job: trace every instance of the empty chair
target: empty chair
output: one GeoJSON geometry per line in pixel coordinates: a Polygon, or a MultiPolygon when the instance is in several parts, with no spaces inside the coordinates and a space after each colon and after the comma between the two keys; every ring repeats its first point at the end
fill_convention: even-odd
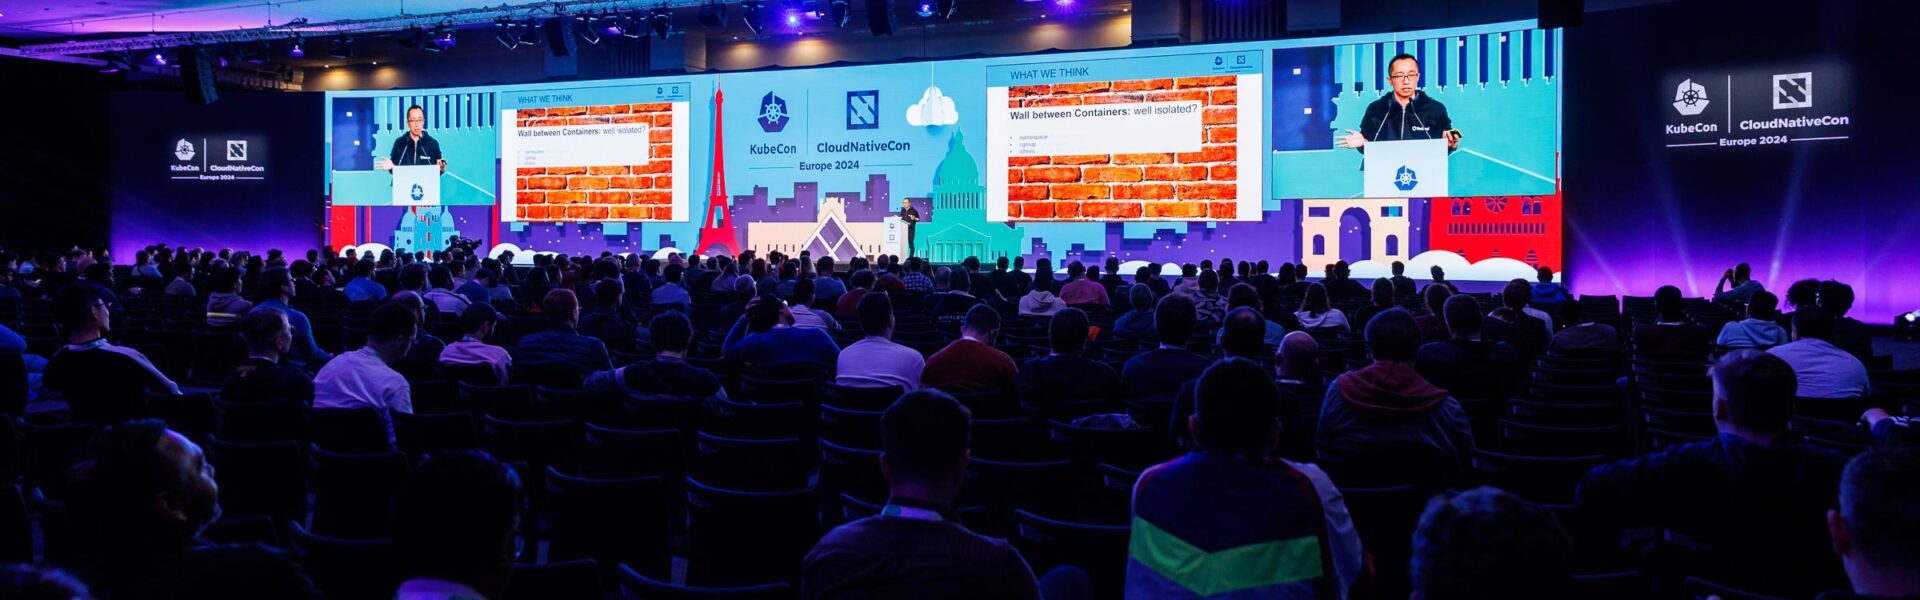
{"type": "Polygon", "coordinates": [[[478,428],[471,413],[463,411],[444,413],[392,413],[397,441],[400,450],[410,455],[417,455],[443,449],[474,449],[479,447],[479,437],[478,428]]]}
{"type": "Polygon", "coordinates": [[[572,469],[573,457],[574,424],[565,420],[533,421],[514,421],[487,415],[484,419],[486,448],[503,462],[526,462],[537,470],[552,465],[567,469],[572,469]]]}
{"type": "Polygon", "coordinates": [[[249,403],[236,403],[220,402],[215,405],[220,418],[216,434],[223,440],[245,442],[262,442],[288,440],[303,440],[307,438],[307,417],[305,404],[295,400],[282,400],[269,402],[249,403]]]}
{"type": "Polygon", "coordinates": [[[460,409],[458,391],[453,382],[437,380],[421,380],[409,382],[411,403],[414,411],[430,413],[439,412],[451,412],[460,409]]]}
{"type": "Polygon", "coordinates": [[[399,556],[390,539],[348,539],[317,535],[309,532],[297,522],[289,524],[289,536],[293,549],[301,556],[303,564],[319,590],[327,599],[372,600],[391,598],[402,579],[399,556]]]}
{"type": "Polygon", "coordinates": [[[1141,472],[1107,464],[1101,464],[1096,467],[1097,477],[1089,480],[1093,483],[1080,494],[1082,501],[1082,514],[1101,523],[1125,523],[1130,520],[1131,512],[1132,492],[1141,472]]]}
{"type": "Polygon", "coordinates": [[[395,452],[349,454],[328,451],[315,445],[309,449],[313,471],[313,513],[310,530],[317,534],[347,538],[378,538],[391,537],[393,515],[398,499],[410,477],[410,467],[405,455],[395,452]]]}
{"type": "MultiPolygon", "coordinates": [[[[1528,397],[1537,401],[1563,403],[1621,403],[1621,391],[1609,371],[1601,374],[1603,381],[1595,383],[1585,382],[1567,382],[1535,380],[1524,382],[1528,397]]],[[[1543,368],[1536,367],[1535,372],[1537,378],[1543,368]]]]}
{"type": "Polygon", "coordinates": [[[661,479],[655,476],[609,479],[578,477],[547,467],[545,474],[548,488],[547,517],[551,559],[591,558],[607,564],[621,563],[657,577],[668,577],[671,571],[670,528],[679,511],[668,508],[671,498],[661,479]]]}
{"type": "Polygon", "coordinates": [[[675,585],[669,582],[647,577],[622,564],[618,570],[625,597],[667,600],[788,600],[797,596],[797,592],[791,584],[782,582],[733,587],[706,587],[675,585]]]}
{"type": "Polygon", "coordinates": [[[80,451],[94,432],[94,426],[87,424],[58,424],[40,425],[17,420],[22,462],[21,470],[26,484],[42,489],[47,495],[58,498],[64,497],[68,470],[80,456],[80,451]]]}
{"type": "Polygon", "coordinates": [[[692,545],[687,581],[695,585],[747,585],[796,580],[798,575],[801,559],[820,537],[818,505],[814,493],[808,489],[756,492],[712,487],[690,476],[687,482],[692,545]]]}
{"type": "Polygon", "coordinates": [[[1485,483],[1520,495],[1536,502],[1546,504],[1569,504],[1573,502],[1575,485],[1589,469],[1609,461],[1604,455],[1572,456],[1533,456],[1475,450],[1472,459],[1473,467],[1484,479],[1485,483]]]}
{"type": "Polygon", "coordinates": [[[882,411],[872,411],[845,409],[822,403],[819,407],[819,416],[821,423],[820,433],[822,440],[829,441],[847,447],[867,449],[875,449],[880,448],[882,411]]]}
{"type": "Polygon", "coordinates": [[[866,501],[883,502],[888,498],[888,485],[880,470],[879,463],[881,451],[846,447],[822,439],[819,444],[821,451],[821,461],[819,481],[822,493],[830,497],[841,494],[849,495],[866,501]]]}
{"type": "Polygon", "coordinates": [[[1627,440],[1623,428],[1617,425],[1609,425],[1593,427],[1573,427],[1538,425],[1502,419],[1499,423],[1501,433],[1500,448],[1504,451],[1527,455],[1548,456],[1574,456],[1595,455],[1618,456],[1624,452],[1627,440]]]}
{"type": "Polygon", "coordinates": [[[800,439],[754,439],[723,437],[699,431],[695,437],[694,451],[688,463],[690,476],[704,482],[729,489],[770,491],[806,488],[810,461],[810,448],[800,439]]]}
{"type": "Polygon", "coordinates": [[[1648,427],[1642,432],[1644,451],[1659,451],[1675,446],[1710,440],[1712,436],[1696,435],[1687,434],[1654,427],[1648,427]]]}
{"type": "Polygon", "coordinates": [[[601,600],[603,596],[599,581],[599,565],[592,558],[537,564],[517,563],[512,567],[505,592],[505,600],[601,600]]]}
{"type": "Polygon", "coordinates": [[[1125,429],[1080,426],[1055,420],[1047,423],[1053,439],[1065,445],[1075,463],[1087,466],[1104,463],[1137,470],[1152,466],[1166,456],[1163,434],[1153,427],[1140,427],[1125,429]]]}
{"type": "Polygon", "coordinates": [[[1013,540],[1035,571],[1041,573],[1061,565],[1075,566],[1087,572],[1093,583],[1094,597],[1116,597],[1122,587],[1127,561],[1130,526],[1093,524],[1048,518],[1025,510],[1016,510],[1014,516],[1020,533],[1013,540]]]}
{"type": "Polygon", "coordinates": [[[493,365],[480,363],[466,364],[457,364],[441,363],[437,365],[437,372],[447,380],[458,383],[464,383],[476,385],[493,386],[501,384],[495,371],[493,365]]]}
{"type": "Polygon", "coordinates": [[[740,378],[741,400],[760,404],[803,403],[817,403],[822,393],[821,383],[812,377],[782,378],[761,377],[743,374],[740,378]]]}
{"type": "Polygon", "coordinates": [[[882,411],[892,404],[899,396],[905,393],[905,389],[897,386],[881,387],[862,387],[844,386],[828,382],[825,387],[824,403],[851,410],[882,411]]]}
{"type": "Polygon", "coordinates": [[[612,428],[590,423],[584,426],[584,437],[577,463],[581,473],[586,476],[608,478],[659,476],[672,488],[684,476],[683,435],[676,429],[631,430],[612,428]]]}
{"type": "Polygon", "coordinates": [[[566,389],[578,389],[582,384],[584,375],[576,365],[565,363],[517,363],[511,367],[510,379],[518,384],[566,389]]]}
{"type": "Polygon", "coordinates": [[[213,396],[204,392],[189,393],[177,395],[148,392],[146,400],[151,416],[166,421],[170,428],[192,439],[203,439],[214,432],[218,418],[213,396]]]}
{"type": "Polygon", "coordinates": [[[1709,598],[1717,598],[1721,600],[1786,600],[1786,598],[1774,596],[1743,590],[1697,577],[1688,577],[1684,584],[1684,597],[1688,600],[1705,600],[1709,598]]]}
{"type": "Polygon", "coordinates": [[[1405,597],[1410,589],[1408,563],[1411,557],[1411,543],[1413,532],[1432,492],[1410,485],[1372,488],[1342,487],[1340,491],[1364,548],[1373,558],[1377,571],[1380,597],[1405,597]]]}
{"type": "Polygon", "coordinates": [[[387,424],[374,408],[343,409],[339,408],[317,408],[308,410],[308,433],[310,442],[335,452],[381,452],[393,449],[387,424]]]}
{"type": "Polygon", "coordinates": [[[457,385],[460,395],[468,409],[491,415],[513,419],[529,419],[533,416],[534,399],[532,386],[524,384],[502,386],[478,385],[462,382],[457,385]]]}
{"type": "Polygon", "coordinates": [[[593,391],[579,389],[557,388],[541,386],[535,388],[535,413],[540,419],[567,420],[577,424],[583,424],[596,420],[611,406],[619,400],[593,391]]]}
{"type": "Polygon", "coordinates": [[[984,418],[991,419],[1024,416],[1017,395],[1010,392],[994,391],[982,392],[949,392],[953,397],[967,407],[975,418],[984,418]]]}
{"type": "Polygon", "coordinates": [[[1063,446],[1049,435],[1045,423],[1024,417],[998,419],[975,418],[971,421],[970,452],[972,457],[1002,461],[1045,461],[1066,458],[1063,446]]]}
{"type": "Polygon", "coordinates": [[[1063,514],[1072,504],[1074,465],[1066,460],[1039,462],[1007,462],[976,458],[968,461],[968,473],[957,502],[957,506],[980,506],[986,509],[984,529],[997,533],[1007,531],[1013,509],[1024,508],[1050,515],[1063,514]]]}
{"type": "Polygon", "coordinates": [[[764,439],[795,438],[811,438],[815,429],[814,424],[818,422],[818,415],[814,409],[803,403],[759,404],[734,402],[729,400],[722,400],[717,403],[712,425],[715,432],[734,437],[764,439]]]}
{"type": "Polygon", "coordinates": [[[291,441],[248,443],[211,439],[207,445],[208,458],[216,469],[216,479],[220,486],[221,505],[225,513],[237,516],[265,515],[274,518],[276,522],[304,519],[308,508],[306,488],[306,463],[298,443],[291,441]]]}
{"type": "Polygon", "coordinates": [[[0,563],[27,563],[34,561],[34,540],[25,500],[20,487],[16,485],[0,485],[0,563]]]}
{"type": "Polygon", "coordinates": [[[1616,403],[1571,403],[1514,399],[1508,401],[1508,418],[1516,422],[1550,426],[1584,427],[1613,425],[1621,422],[1622,407],[1616,403]]]}

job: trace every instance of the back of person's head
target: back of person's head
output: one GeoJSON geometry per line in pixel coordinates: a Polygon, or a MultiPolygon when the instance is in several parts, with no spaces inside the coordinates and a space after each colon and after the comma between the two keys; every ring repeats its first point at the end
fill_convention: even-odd
{"type": "Polygon", "coordinates": [[[1544,283],[1552,282],[1554,274],[1554,272],[1550,267],[1542,266],[1537,269],[1537,278],[1539,282],[1544,283]]]}
{"type": "Polygon", "coordinates": [[[1714,409],[1716,420],[1756,433],[1783,433],[1793,413],[1793,406],[1798,389],[1797,378],[1793,369],[1786,361],[1775,355],[1751,349],[1742,349],[1723,355],[1709,370],[1715,394],[1714,409]]]}
{"type": "Polygon", "coordinates": [[[651,345],[659,350],[674,352],[684,352],[688,350],[692,335],[691,324],[687,317],[675,309],[661,312],[650,321],[649,330],[651,345]]]}
{"type": "Polygon", "coordinates": [[[1067,267],[1067,273],[1070,280],[1079,278],[1085,275],[1086,271],[1085,267],[1081,262],[1076,260],[1069,263],[1067,267]]]}
{"type": "Polygon", "coordinates": [[[862,296],[858,303],[857,308],[858,315],[861,326],[866,335],[880,335],[892,328],[893,319],[891,298],[887,295],[879,293],[872,293],[862,296]]]}
{"type": "Polygon", "coordinates": [[[425,292],[429,269],[424,263],[411,263],[401,268],[398,275],[400,286],[403,290],[425,292]]]}
{"type": "Polygon", "coordinates": [[[283,350],[279,343],[283,335],[290,335],[287,313],[278,309],[263,307],[252,311],[241,318],[240,327],[244,343],[250,353],[257,355],[277,354],[283,350]]]}
{"type": "Polygon", "coordinates": [[[1294,331],[1285,335],[1276,351],[1275,362],[1281,376],[1293,379],[1318,379],[1318,343],[1310,334],[1300,331],[1294,331]]]}
{"type": "Polygon", "coordinates": [[[934,272],[932,279],[937,288],[946,289],[950,289],[951,280],[956,279],[951,276],[951,270],[946,267],[938,267],[934,272]]]}
{"type": "Polygon", "coordinates": [[[1093,280],[1098,280],[1101,275],[1101,267],[1098,265],[1087,265],[1086,277],[1093,280]]]}
{"type": "Polygon", "coordinates": [[[1531,285],[1521,279],[1515,279],[1507,283],[1502,290],[1502,304],[1507,308],[1518,311],[1526,307],[1531,298],[1531,285]]]}
{"type": "Polygon", "coordinates": [[[1371,301],[1374,306],[1386,306],[1394,304],[1395,287],[1391,279],[1387,278],[1376,278],[1372,284],[1370,291],[1371,295],[1371,301]]]}
{"type": "Polygon", "coordinates": [[[21,563],[0,566],[0,597],[15,600],[88,600],[92,598],[89,588],[76,577],[55,567],[21,563]]]}
{"type": "MultiPolygon", "coordinates": [[[[373,274],[375,267],[375,262],[363,259],[354,263],[351,272],[354,277],[363,278],[369,277],[373,274]]],[[[219,286],[216,277],[215,290],[223,291],[226,289],[219,286]]]]}
{"type": "Polygon", "coordinates": [[[289,265],[289,270],[292,276],[297,279],[309,279],[315,269],[313,263],[303,259],[295,261],[289,265]]]}
{"type": "Polygon", "coordinates": [[[429,272],[429,278],[432,288],[439,289],[453,289],[452,272],[447,266],[434,266],[429,272]]]}
{"type": "Polygon", "coordinates": [[[1236,308],[1247,307],[1252,308],[1256,311],[1264,310],[1263,303],[1258,292],[1249,284],[1243,282],[1235,284],[1229,288],[1227,295],[1228,308],[1236,308]]]}
{"type": "Polygon", "coordinates": [[[1785,303],[1797,309],[1816,306],[1818,303],[1820,282],[1816,279],[1802,279],[1791,284],[1786,293],[1785,303]]]}
{"type": "Polygon", "coordinates": [[[1817,339],[1831,342],[1837,323],[1837,319],[1822,308],[1808,308],[1794,312],[1792,320],[1792,334],[1795,339],[1817,339]]]}
{"type": "Polygon", "coordinates": [[[1480,333],[1484,320],[1478,302],[1470,296],[1460,295],[1445,298],[1442,313],[1447,328],[1451,335],[1458,337],[1469,336],[1480,333]]]}
{"type": "Polygon", "coordinates": [[[1444,271],[1442,267],[1438,265],[1430,266],[1430,276],[1433,281],[1444,281],[1444,271]]]}
{"type": "Polygon", "coordinates": [[[1771,320],[1778,316],[1778,298],[1770,292],[1763,290],[1755,292],[1749,299],[1747,307],[1748,318],[1771,320]]]}
{"type": "Polygon", "coordinates": [[[872,271],[860,270],[853,273],[850,278],[850,282],[855,289],[869,289],[873,288],[875,281],[875,276],[872,271]]]}
{"type": "Polygon", "coordinates": [[[1183,263],[1181,266],[1181,273],[1183,278],[1192,278],[1197,277],[1199,270],[1195,264],[1191,263],[1183,263]]]}
{"type": "Polygon", "coordinates": [[[1086,313],[1076,308],[1066,308],[1053,315],[1049,328],[1051,349],[1055,353],[1066,355],[1076,355],[1082,352],[1088,341],[1090,329],[1090,321],[1086,313]]]}
{"type": "Polygon", "coordinates": [[[1213,270],[1201,271],[1197,279],[1198,288],[1202,291],[1212,293],[1217,291],[1219,284],[1219,276],[1217,272],[1213,270]]]}
{"type": "Polygon", "coordinates": [[[807,278],[802,278],[795,281],[793,286],[792,305],[807,306],[814,300],[816,285],[813,279],[807,278]]]}
{"type": "Polygon", "coordinates": [[[1276,276],[1283,283],[1290,283],[1295,282],[1298,278],[1298,269],[1293,263],[1289,262],[1282,264],[1276,276]]]}
{"type": "Polygon", "coordinates": [[[1422,291],[1424,304],[1431,314],[1439,315],[1443,313],[1444,304],[1452,294],[1452,290],[1448,286],[1430,284],[1422,291]]]}
{"type": "Polygon", "coordinates": [[[1331,309],[1329,298],[1325,286],[1319,282],[1313,282],[1306,286],[1300,311],[1301,310],[1313,315],[1316,315],[1327,312],[1331,309]]]}
{"type": "Polygon", "coordinates": [[[541,304],[543,313],[549,322],[557,323],[572,322],[576,319],[579,305],[578,298],[572,290],[563,288],[550,290],[542,299],[541,304]]]}
{"type": "MultiPolygon", "coordinates": [[[[225,267],[215,271],[211,278],[211,287],[213,292],[223,292],[230,293],[237,292],[241,281],[241,273],[237,268],[225,267]]],[[[371,272],[370,265],[367,270],[370,276],[371,272]]],[[[357,264],[372,264],[364,262],[357,264]]]]}
{"type": "Polygon", "coordinates": [[[1422,340],[1422,336],[1411,314],[1404,309],[1395,307],[1381,312],[1372,317],[1365,327],[1365,341],[1374,359],[1378,361],[1388,361],[1411,362],[1415,357],[1422,340]]]}
{"type": "Polygon", "coordinates": [[[1156,298],[1150,286],[1136,283],[1129,289],[1128,296],[1129,302],[1134,310],[1144,312],[1152,311],[1155,306],[1156,298]]]}
{"type": "Polygon", "coordinates": [[[78,475],[70,505],[78,522],[89,526],[102,551],[113,552],[147,550],[134,545],[179,543],[190,539],[220,514],[218,487],[198,445],[169,430],[165,421],[149,419],[128,421],[106,428],[92,437],[88,458],[74,469],[78,475]]]}
{"type": "Polygon", "coordinates": [[[1403,276],[1405,269],[1405,264],[1399,261],[1393,261],[1390,266],[1391,273],[1395,276],[1403,276]]]}
{"type": "Polygon", "coordinates": [[[278,299],[286,295],[291,295],[291,288],[293,280],[291,274],[286,268],[268,268],[261,273],[256,285],[262,298],[269,299],[278,299]]]}
{"type": "MultiPolygon", "coordinates": [[[[681,283],[686,268],[678,264],[671,264],[664,268],[664,280],[669,283],[677,284],[681,283]]],[[[823,258],[822,261],[829,261],[830,259],[823,258]]]]}
{"type": "Polygon", "coordinates": [[[1120,267],[1120,259],[1116,256],[1109,256],[1104,260],[1105,271],[1110,274],[1118,274],[1120,267]]]}
{"type": "Polygon", "coordinates": [[[967,408],[945,392],[930,388],[923,388],[905,394],[889,406],[882,415],[882,461],[889,479],[897,484],[903,480],[917,483],[958,485],[964,474],[969,445],[971,414],[967,408]]]}
{"type": "Polygon", "coordinates": [[[950,290],[956,292],[970,292],[971,288],[971,279],[966,272],[959,273],[949,273],[948,284],[950,290]]]}
{"type": "Polygon", "coordinates": [[[1736,281],[1745,281],[1751,279],[1751,267],[1749,263],[1742,262],[1736,265],[1733,270],[1733,276],[1736,281]]]}
{"type": "Polygon", "coordinates": [[[968,256],[963,259],[962,266],[966,271],[970,272],[977,271],[980,263],[978,258],[974,256],[968,256]]]}
{"type": "Polygon", "coordinates": [[[1265,457],[1274,445],[1278,413],[1279,395],[1271,374],[1258,364],[1244,358],[1230,357],[1215,362],[1206,369],[1197,381],[1194,396],[1194,414],[1188,425],[1195,439],[1203,448],[1224,450],[1257,458],[1265,457]]]}
{"type": "Polygon", "coordinates": [[[1221,348],[1228,356],[1249,357],[1261,356],[1265,350],[1266,320],[1256,309],[1249,307],[1233,308],[1224,318],[1220,341],[1221,348]]]}
{"type": "Polygon", "coordinates": [[[1175,293],[1160,299],[1154,313],[1154,324],[1158,341],[1164,345],[1183,347],[1191,336],[1197,320],[1195,305],[1187,295],[1175,293]]]}
{"type": "Polygon", "coordinates": [[[376,343],[390,342],[401,339],[412,339],[416,334],[420,323],[414,311],[396,302],[390,302],[374,310],[368,325],[367,340],[369,344],[376,343]]]}
{"type": "Polygon", "coordinates": [[[1009,268],[1009,258],[1003,255],[995,259],[996,269],[999,270],[1005,270],[1009,268]]]}
{"type": "Polygon", "coordinates": [[[522,505],[522,485],[515,471],[485,452],[477,450],[441,450],[430,454],[415,467],[412,479],[399,501],[395,519],[394,543],[408,577],[441,579],[463,583],[496,594],[504,590],[490,589],[503,584],[516,554],[515,542],[522,505]]]}
{"type": "MultiPolygon", "coordinates": [[[[963,330],[976,334],[991,334],[998,331],[1001,325],[1001,320],[997,311],[990,306],[983,304],[976,304],[966,314],[963,324],[963,330]]],[[[989,343],[993,340],[982,340],[989,343]]]]}
{"type": "Polygon", "coordinates": [[[1818,306],[1837,318],[1844,317],[1852,307],[1855,299],[1854,291],[1850,285],[1832,280],[1820,282],[1818,289],[1818,306]]]}
{"type": "Polygon", "coordinates": [[[1827,517],[1835,548],[1849,564],[1849,573],[1855,580],[1854,592],[1885,594],[1889,596],[1909,594],[1915,590],[1868,590],[1863,588],[1859,571],[1868,570],[1886,573],[1920,573],[1920,479],[1913,475],[1920,472],[1920,448],[1872,449],[1855,457],[1848,463],[1841,477],[1837,512],[1827,517]]]}
{"type": "Polygon", "coordinates": [[[99,289],[88,285],[67,285],[54,293],[50,307],[58,323],[66,331],[86,326],[94,320],[93,307],[104,304],[104,296],[99,289]]]}
{"type": "Polygon", "coordinates": [[[1677,287],[1669,285],[1658,288],[1655,293],[1654,302],[1658,318],[1663,321],[1676,322],[1685,320],[1684,303],[1681,291],[1677,287]]]}
{"type": "Polygon", "coordinates": [[[1431,499],[1413,534],[1411,577],[1414,596],[1422,600],[1514,600],[1562,597],[1570,583],[1570,538],[1553,514],[1516,495],[1491,487],[1483,487],[1459,493],[1448,493],[1431,499]]]}

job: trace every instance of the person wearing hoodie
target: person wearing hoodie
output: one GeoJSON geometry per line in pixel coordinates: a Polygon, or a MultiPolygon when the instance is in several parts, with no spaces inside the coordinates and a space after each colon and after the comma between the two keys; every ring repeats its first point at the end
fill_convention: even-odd
{"type": "Polygon", "coordinates": [[[208,328],[229,328],[236,327],[240,319],[253,308],[253,303],[240,296],[240,271],[232,268],[224,268],[214,274],[211,283],[212,292],[207,302],[206,319],[208,328]]]}
{"type": "Polygon", "coordinates": [[[1327,289],[1322,283],[1315,282],[1306,286],[1301,308],[1293,314],[1304,329],[1310,331],[1322,329],[1350,330],[1350,326],[1344,313],[1340,310],[1331,306],[1327,289]]]}
{"type": "Polygon", "coordinates": [[[1340,375],[1329,388],[1321,408],[1316,434],[1319,462],[1338,479],[1353,481],[1352,485],[1399,484],[1452,487],[1463,483],[1474,444],[1469,422],[1461,404],[1442,389],[1429,382],[1413,367],[1422,337],[1410,313],[1398,308],[1382,312],[1365,326],[1365,341],[1375,362],[1370,366],[1340,375]]]}
{"type": "Polygon", "coordinates": [[[1563,286],[1553,281],[1554,271],[1549,267],[1543,266],[1538,268],[1537,283],[1532,285],[1530,303],[1539,307],[1552,311],[1572,300],[1570,296],[1563,286]]]}
{"type": "Polygon", "coordinates": [[[1018,306],[1018,315],[1023,316],[1051,316],[1066,308],[1066,304],[1057,296],[1053,294],[1050,288],[1053,283],[1050,277],[1040,277],[1034,279],[1032,291],[1020,299],[1018,306]]]}
{"type": "Polygon", "coordinates": [[[1126,288],[1126,296],[1133,309],[1118,318],[1111,329],[1117,338],[1139,342],[1153,342],[1157,341],[1153,318],[1156,298],[1149,286],[1142,284],[1132,284],[1126,288]]]}

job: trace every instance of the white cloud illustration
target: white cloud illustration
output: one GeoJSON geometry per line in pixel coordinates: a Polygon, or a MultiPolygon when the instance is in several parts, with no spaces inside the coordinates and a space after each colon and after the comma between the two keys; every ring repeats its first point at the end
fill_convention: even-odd
{"type": "MultiPolygon", "coordinates": [[[[1419,254],[1405,261],[1408,276],[1423,279],[1428,277],[1432,266],[1438,265],[1445,271],[1447,279],[1461,281],[1506,281],[1517,278],[1531,282],[1536,280],[1537,272],[1535,268],[1521,261],[1510,258],[1489,258],[1470,264],[1462,257],[1450,251],[1434,250],[1419,254]]],[[[1352,279],[1370,282],[1372,278],[1391,277],[1390,261],[1363,260],[1350,265],[1352,279]]],[[[1561,274],[1556,272],[1553,279],[1560,282],[1561,274]]]]}
{"type": "Polygon", "coordinates": [[[926,89],[918,102],[908,107],[906,113],[907,122],[913,126],[941,126],[956,124],[959,118],[953,100],[943,94],[937,86],[931,86],[926,89]]]}

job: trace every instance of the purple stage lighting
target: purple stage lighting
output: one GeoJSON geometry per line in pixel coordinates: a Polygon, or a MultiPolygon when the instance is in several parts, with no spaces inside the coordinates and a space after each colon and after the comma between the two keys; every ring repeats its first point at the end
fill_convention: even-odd
{"type": "Polygon", "coordinates": [[[916,11],[917,15],[924,18],[931,18],[936,12],[935,4],[931,1],[922,1],[917,4],[916,11]]]}
{"type": "Polygon", "coordinates": [[[784,20],[789,27],[795,27],[799,25],[801,17],[798,11],[789,10],[785,13],[784,20]]]}

